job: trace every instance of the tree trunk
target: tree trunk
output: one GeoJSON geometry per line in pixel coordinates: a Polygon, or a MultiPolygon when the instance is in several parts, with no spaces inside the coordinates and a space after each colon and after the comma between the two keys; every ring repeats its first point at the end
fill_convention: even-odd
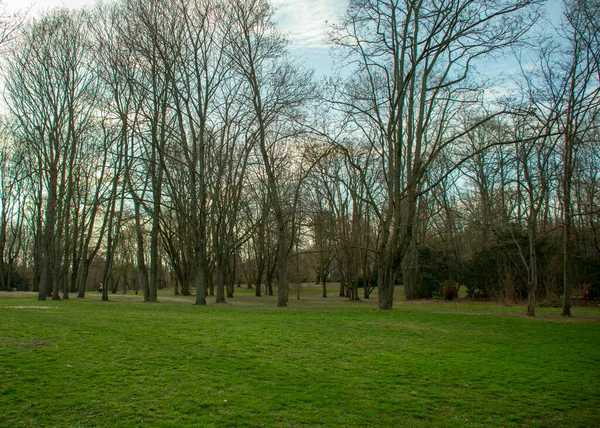
{"type": "Polygon", "coordinates": [[[535,243],[537,238],[535,228],[530,224],[528,233],[529,241],[530,259],[529,274],[530,274],[528,290],[528,299],[527,316],[535,316],[536,296],[538,285],[537,257],[537,253],[535,243]]]}
{"type": "Polygon", "coordinates": [[[195,304],[201,306],[205,306],[206,304],[207,287],[206,280],[205,258],[202,239],[199,238],[195,249],[196,265],[196,300],[195,304]]]}
{"type": "Polygon", "coordinates": [[[9,263],[8,265],[7,278],[6,282],[7,290],[10,291],[12,290],[12,272],[13,268],[12,264],[9,263]]]}
{"type": "Polygon", "coordinates": [[[85,296],[87,278],[89,273],[89,262],[85,256],[81,262],[81,267],[80,271],[78,288],[79,290],[78,294],[78,298],[84,298],[85,296]]]}
{"type": "Polygon", "coordinates": [[[418,270],[418,254],[416,246],[416,239],[413,237],[406,255],[403,261],[403,278],[404,292],[406,300],[414,300],[416,297],[418,270]]]}
{"type": "MultiPolygon", "coordinates": [[[[570,272],[571,268],[570,264],[571,242],[571,226],[572,222],[571,209],[571,183],[573,163],[573,137],[568,129],[565,134],[564,160],[563,193],[563,286],[563,293],[562,316],[572,316],[571,311],[571,277],[570,272]]],[[[571,126],[569,123],[567,126],[571,126]]]]}
{"type": "Polygon", "coordinates": [[[268,296],[272,296],[274,295],[273,288],[273,278],[275,269],[277,266],[276,264],[272,264],[274,265],[270,266],[268,271],[267,272],[265,287],[266,288],[266,292],[268,296]]]}
{"type": "Polygon", "coordinates": [[[56,215],[57,193],[57,184],[58,174],[56,165],[51,165],[50,172],[47,204],[46,204],[44,228],[42,237],[41,248],[42,261],[40,282],[39,287],[38,300],[45,300],[49,290],[53,292],[53,276],[52,271],[54,268],[54,255],[55,247],[54,242],[56,215]]]}
{"type": "Polygon", "coordinates": [[[160,281],[159,276],[160,262],[158,252],[158,240],[160,224],[159,225],[160,217],[160,201],[156,201],[155,204],[153,216],[150,244],[150,273],[149,280],[148,297],[147,301],[152,302],[157,302],[157,293],[159,281],[160,281]]]}
{"type": "Polygon", "coordinates": [[[216,268],[216,302],[217,304],[222,303],[226,303],[224,291],[225,286],[224,285],[224,278],[223,265],[221,261],[217,259],[216,268]]]}
{"type": "Polygon", "coordinates": [[[380,263],[378,270],[378,306],[380,310],[392,310],[393,306],[393,299],[395,280],[395,274],[391,265],[391,263],[380,263]]]}
{"type": "Polygon", "coordinates": [[[340,280],[340,285],[339,292],[338,296],[341,297],[346,297],[345,287],[344,284],[343,280],[340,280]]]}
{"type": "Polygon", "coordinates": [[[261,288],[262,280],[264,273],[264,268],[261,264],[261,266],[259,266],[255,284],[255,296],[257,297],[261,297],[261,288]]]}
{"type": "MultiPolygon", "coordinates": [[[[142,291],[143,291],[144,301],[148,301],[150,297],[147,267],[145,262],[144,251],[143,233],[141,225],[139,201],[134,200],[135,212],[136,233],[137,247],[137,264],[140,280],[142,291]]],[[[103,301],[105,298],[104,293],[103,294],[103,301]]],[[[108,300],[107,294],[106,296],[106,300],[108,300]]],[[[106,290],[106,283],[104,288],[106,290]]]]}
{"type": "Polygon", "coordinates": [[[570,254],[571,248],[570,242],[571,238],[571,216],[566,204],[570,204],[570,197],[565,202],[565,215],[563,235],[563,301],[561,314],[564,316],[572,316],[571,311],[571,282],[570,284],[571,277],[570,272],[571,268],[570,266],[571,260],[570,254]]]}
{"type": "Polygon", "coordinates": [[[360,299],[358,293],[358,289],[357,284],[353,283],[351,283],[351,284],[348,288],[348,293],[349,300],[354,301],[360,301],[360,299]]]}
{"type": "Polygon", "coordinates": [[[288,285],[286,280],[287,256],[286,251],[285,226],[282,220],[280,220],[278,226],[278,261],[277,265],[278,271],[278,292],[277,307],[287,307],[288,289],[288,285]]]}

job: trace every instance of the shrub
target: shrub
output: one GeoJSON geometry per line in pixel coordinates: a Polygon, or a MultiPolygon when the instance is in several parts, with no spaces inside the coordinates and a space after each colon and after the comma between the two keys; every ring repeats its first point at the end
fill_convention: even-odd
{"type": "Polygon", "coordinates": [[[593,283],[589,286],[587,294],[587,299],[592,300],[596,300],[600,299],[600,283],[596,282],[598,283],[593,283]]]}
{"type": "Polygon", "coordinates": [[[554,297],[556,298],[549,298],[545,299],[538,303],[539,308],[540,307],[551,308],[561,308],[562,306],[562,298],[558,298],[554,297]]]}
{"type": "Polygon", "coordinates": [[[451,300],[458,297],[458,285],[455,281],[449,280],[444,283],[443,288],[443,295],[446,300],[451,300]]]}
{"type": "Polygon", "coordinates": [[[441,285],[437,278],[433,275],[427,272],[424,272],[420,275],[415,292],[415,297],[419,299],[430,299],[434,297],[438,297],[440,294],[441,285]]]}

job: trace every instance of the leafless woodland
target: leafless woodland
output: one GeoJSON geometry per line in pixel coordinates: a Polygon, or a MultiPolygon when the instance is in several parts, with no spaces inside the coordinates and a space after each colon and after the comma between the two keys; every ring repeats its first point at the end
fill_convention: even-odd
{"type": "Polygon", "coordinates": [[[329,279],[341,282],[335,292],[352,300],[367,298],[376,288],[379,309],[392,310],[395,284],[403,283],[406,300],[433,296],[450,280],[466,288],[469,296],[528,301],[528,315],[534,315],[536,304],[562,298],[562,314],[570,316],[571,298],[585,282],[600,291],[600,152],[599,148],[600,54],[600,2],[596,0],[565,0],[560,17],[550,26],[543,0],[353,0],[341,22],[328,28],[328,40],[340,71],[329,79],[317,79],[301,59],[289,54],[287,37],[272,21],[273,8],[266,0],[124,0],[83,10],[54,9],[40,16],[9,16],[5,10],[0,33],[4,101],[0,158],[0,288],[37,290],[39,299],[81,297],[103,284],[103,300],[108,300],[111,292],[141,290],[146,301],[156,301],[158,288],[173,286],[175,293],[195,294],[196,305],[206,305],[207,295],[215,295],[217,304],[233,297],[236,286],[254,287],[256,295],[277,293],[277,306],[287,306],[290,282],[321,282],[325,298],[329,279]],[[511,56],[518,65],[502,83],[486,77],[495,60],[511,56]]]}

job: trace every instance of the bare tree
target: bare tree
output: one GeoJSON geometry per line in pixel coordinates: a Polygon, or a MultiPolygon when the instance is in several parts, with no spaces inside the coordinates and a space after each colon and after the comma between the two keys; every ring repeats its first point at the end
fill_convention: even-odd
{"type": "Polygon", "coordinates": [[[12,13],[8,12],[4,1],[0,1],[0,55],[4,55],[8,52],[7,47],[11,41],[12,41],[17,37],[22,26],[23,25],[26,13],[22,12],[14,12],[12,13]]]}
{"type": "Polygon", "coordinates": [[[343,24],[333,29],[331,39],[347,63],[356,64],[358,70],[344,85],[338,88],[340,98],[334,102],[346,116],[349,132],[362,134],[378,153],[387,188],[386,204],[376,210],[379,221],[379,264],[378,269],[379,305],[380,309],[392,309],[394,286],[398,270],[412,240],[419,190],[425,173],[442,149],[460,137],[455,117],[458,111],[477,101],[476,95],[479,87],[469,80],[471,68],[476,59],[518,41],[531,24],[533,16],[529,14],[529,7],[540,2],[530,1],[481,2],[470,0],[455,0],[442,3],[422,0],[390,1],[355,0],[351,2],[343,24]]]}
{"type": "Polygon", "coordinates": [[[156,302],[161,262],[159,254],[161,222],[165,179],[165,162],[167,142],[175,126],[174,115],[171,106],[174,83],[174,77],[170,70],[174,60],[174,51],[169,48],[169,43],[179,38],[181,27],[179,19],[164,19],[175,14],[174,4],[156,1],[144,2],[137,0],[130,0],[125,3],[126,20],[124,26],[125,38],[137,61],[137,67],[131,83],[134,87],[134,93],[141,98],[140,118],[136,131],[136,140],[131,148],[130,156],[138,156],[143,162],[143,173],[138,170],[138,185],[132,182],[132,168],[128,176],[137,216],[138,246],[138,266],[142,280],[142,286],[145,301],[156,302]],[[142,212],[146,215],[150,225],[149,248],[149,271],[146,265],[145,244],[142,212]]]}
{"type": "Polygon", "coordinates": [[[20,137],[30,145],[39,166],[40,182],[38,188],[40,205],[44,200],[43,229],[38,230],[40,237],[40,276],[39,298],[43,301],[50,290],[54,299],[59,299],[59,280],[62,279],[66,298],[68,294],[68,280],[63,264],[68,264],[70,244],[69,228],[71,223],[72,201],[74,186],[74,176],[70,173],[76,164],[79,147],[84,143],[92,117],[96,83],[90,65],[85,30],[85,19],[82,13],[56,10],[27,25],[9,62],[6,86],[9,99],[9,107],[18,121],[20,137]]]}
{"type": "Polygon", "coordinates": [[[24,237],[26,213],[23,208],[28,198],[31,188],[27,186],[30,172],[26,168],[26,158],[22,146],[12,139],[9,133],[9,128],[2,129],[2,139],[0,143],[0,265],[0,290],[9,291],[14,287],[13,280],[16,266],[16,262],[24,247],[25,241],[24,237]]]}
{"type": "Polygon", "coordinates": [[[562,243],[563,261],[563,296],[562,315],[571,316],[571,302],[572,278],[571,267],[573,211],[572,190],[573,174],[577,159],[578,149],[585,143],[594,138],[600,112],[600,66],[598,55],[598,35],[597,31],[600,20],[600,2],[583,0],[565,1],[562,22],[540,46],[538,64],[535,72],[523,72],[526,81],[525,92],[537,120],[545,130],[545,134],[559,136],[563,140],[560,146],[561,172],[559,199],[561,203],[563,235],[562,243]]]}
{"type": "Polygon", "coordinates": [[[253,0],[249,1],[233,0],[228,5],[230,13],[229,18],[232,29],[230,34],[231,60],[247,84],[248,96],[252,103],[253,126],[249,137],[256,140],[267,177],[267,186],[270,206],[273,211],[277,227],[278,250],[277,259],[278,283],[278,295],[277,306],[282,307],[287,306],[287,286],[286,275],[287,255],[293,241],[291,234],[293,222],[289,220],[290,213],[286,211],[282,193],[283,184],[277,178],[277,154],[281,152],[281,145],[295,136],[297,132],[293,125],[301,114],[299,109],[312,95],[311,76],[289,60],[285,54],[286,40],[271,21],[272,9],[266,0],[253,0]]]}
{"type": "Polygon", "coordinates": [[[576,146],[589,137],[590,131],[596,127],[600,111],[600,65],[598,53],[598,31],[600,19],[600,1],[575,0],[566,3],[563,27],[561,32],[567,43],[567,52],[559,53],[558,64],[549,64],[551,68],[544,69],[550,79],[558,68],[562,75],[557,83],[553,82],[553,100],[562,107],[564,114],[559,116],[558,125],[564,136],[562,192],[563,218],[563,258],[564,286],[562,315],[571,317],[571,243],[572,209],[571,193],[576,146]]]}

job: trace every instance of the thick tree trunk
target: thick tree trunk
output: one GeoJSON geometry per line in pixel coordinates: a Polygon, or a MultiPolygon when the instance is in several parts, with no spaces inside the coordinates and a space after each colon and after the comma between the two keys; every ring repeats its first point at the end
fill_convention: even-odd
{"type": "Polygon", "coordinates": [[[379,238],[378,248],[379,252],[378,261],[378,306],[380,310],[393,310],[393,300],[396,275],[396,270],[393,263],[393,250],[390,246],[390,234],[389,227],[383,226],[383,229],[379,238]]]}
{"type": "Polygon", "coordinates": [[[185,279],[181,284],[181,294],[184,296],[188,296],[191,294],[190,291],[190,282],[187,274],[185,275],[185,279]]]}
{"type": "Polygon", "coordinates": [[[53,289],[52,296],[52,300],[61,300],[60,293],[59,282],[56,273],[52,274],[52,291],[53,289]]]}
{"type": "Polygon", "coordinates": [[[380,310],[393,310],[393,298],[395,282],[395,273],[389,263],[381,264],[378,269],[378,306],[380,310]]]}
{"type": "MultiPolygon", "coordinates": [[[[45,300],[49,291],[54,291],[54,283],[52,270],[54,269],[55,245],[54,241],[56,216],[57,194],[57,184],[58,174],[56,165],[51,165],[50,170],[48,196],[45,213],[45,220],[41,243],[41,256],[42,261],[40,282],[39,287],[38,300],[45,300]]],[[[53,293],[54,297],[58,294],[53,293]]]]}

